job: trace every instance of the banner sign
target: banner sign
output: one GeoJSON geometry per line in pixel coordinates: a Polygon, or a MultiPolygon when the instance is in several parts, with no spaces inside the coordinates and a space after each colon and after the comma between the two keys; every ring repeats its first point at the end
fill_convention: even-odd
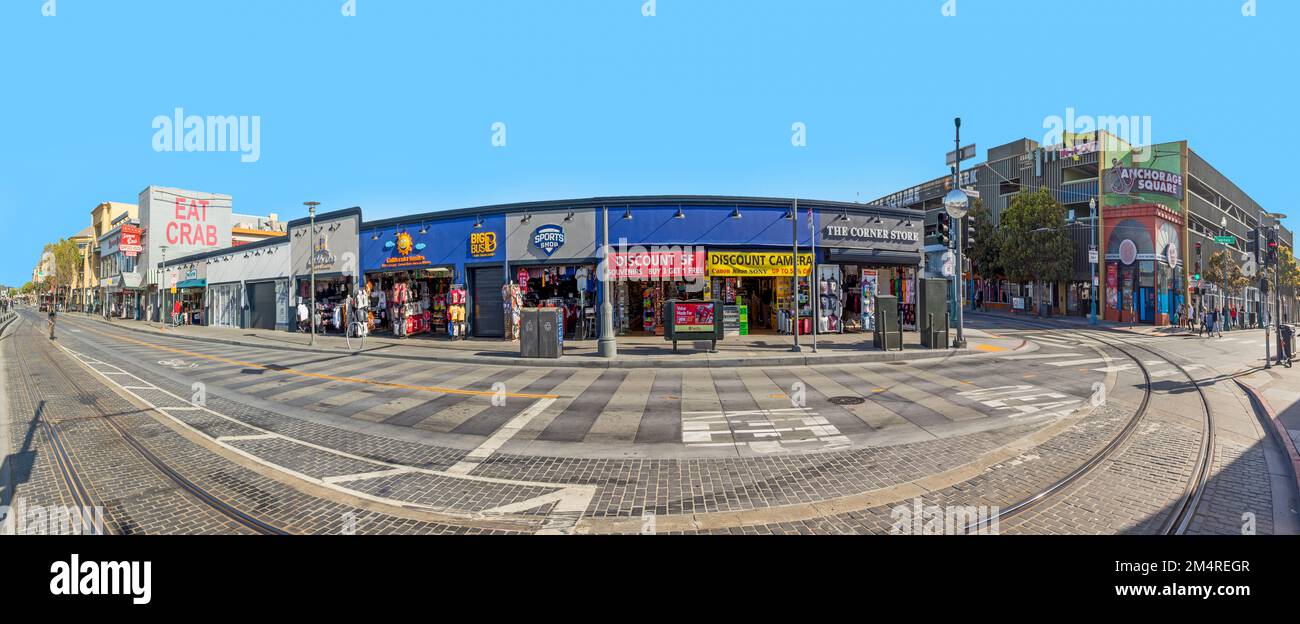
{"type": "Polygon", "coordinates": [[[613,252],[609,254],[610,272],[610,279],[673,278],[704,277],[705,271],[706,253],[702,251],[685,252],[673,251],[624,252],[613,252]]]}
{"type": "Polygon", "coordinates": [[[1107,284],[1107,307],[1113,309],[1118,309],[1118,303],[1117,266],[1114,264],[1108,264],[1107,269],[1107,276],[1106,280],[1107,284]]]}
{"type": "MultiPolygon", "coordinates": [[[[791,253],[771,252],[719,252],[709,251],[708,256],[708,275],[718,277],[790,277],[794,273],[791,266],[791,253]]],[[[813,253],[799,253],[798,276],[809,276],[814,259],[813,253]]]]}
{"type": "Polygon", "coordinates": [[[860,283],[861,289],[861,310],[862,326],[864,330],[876,330],[875,313],[875,300],[878,284],[878,272],[873,269],[863,269],[860,283]]]}
{"type": "Polygon", "coordinates": [[[121,227],[120,236],[119,249],[126,257],[134,257],[143,251],[140,227],[132,225],[125,225],[121,227]]]}
{"type": "Polygon", "coordinates": [[[715,306],[714,302],[692,303],[677,302],[673,307],[674,313],[673,323],[675,333],[704,333],[715,332],[715,306]]]}

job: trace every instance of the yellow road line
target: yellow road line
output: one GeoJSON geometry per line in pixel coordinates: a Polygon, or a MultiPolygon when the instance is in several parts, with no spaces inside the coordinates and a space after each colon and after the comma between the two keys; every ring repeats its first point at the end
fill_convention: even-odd
{"type": "MultiPolygon", "coordinates": [[[[438,393],[475,396],[497,396],[496,391],[486,391],[412,385],[351,377],[342,377],[321,373],[316,373],[287,368],[273,368],[267,365],[236,360],[194,352],[177,348],[164,346],[126,336],[117,336],[77,323],[83,330],[104,336],[111,339],[126,341],[164,351],[215,361],[293,375],[316,378],[332,381],[438,393]]],[[[559,394],[503,393],[502,396],[513,398],[560,398],[559,394]]]]}

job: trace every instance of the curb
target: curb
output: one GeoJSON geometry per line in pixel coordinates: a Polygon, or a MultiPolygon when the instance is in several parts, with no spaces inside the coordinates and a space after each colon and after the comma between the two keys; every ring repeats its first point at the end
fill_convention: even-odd
{"type": "MultiPolygon", "coordinates": [[[[672,368],[676,369],[697,368],[777,367],[879,363],[967,356],[991,355],[993,353],[967,349],[897,351],[823,356],[731,357],[694,362],[678,360],[655,361],[597,360],[524,360],[520,358],[505,359],[498,356],[456,357],[398,354],[387,353],[380,351],[365,351],[365,356],[455,364],[557,368],[636,369],[645,368],[672,368]]],[[[147,329],[110,323],[96,317],[86,319],[150,336],[169,336],[199,342],[254,348],[271,348],[287,351],[349,355],[354,353],[343,349],[313,348],[295,345],[269,345],[231,339],[174,334],[165,334],[147,329]]]]}
{"type": "Polygon", "coordinates": [[[1250,397],[1253,403],[1258,407],[1272,424],[1274,432],[1281,438],[1282,444],[1290,460],[1294,479],[1296,483],[1297,490],[1300,491],[1300,453],[1285,426],[1281,422],[1276,412],[1259,390],[1239,379],[1233,379],[1250,397]]]}

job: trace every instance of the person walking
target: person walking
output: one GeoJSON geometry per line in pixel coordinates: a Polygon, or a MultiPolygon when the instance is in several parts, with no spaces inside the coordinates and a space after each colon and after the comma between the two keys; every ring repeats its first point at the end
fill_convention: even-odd
{"type": "Polygon", "coordinates": [[[1230,309],[1231,323],[1231,327],[1235,329],[1238,328],[1238,312],[1237,308],[1234,303],[1230,309]]]}
{"type": "Polygon", "coordinates": [[[48,319],[49,339],[54,341],[55,337],[56,310],[54,305],[50,305],[48,313],[48,319]]]}
{"type": "Polygon", "coordinates": [[[310,329],[308,323],[309,323],[310,313],[307,304],[304,299],[300,297],[297,309],[298,329],[300,333],[307,333],[310,329]]]}

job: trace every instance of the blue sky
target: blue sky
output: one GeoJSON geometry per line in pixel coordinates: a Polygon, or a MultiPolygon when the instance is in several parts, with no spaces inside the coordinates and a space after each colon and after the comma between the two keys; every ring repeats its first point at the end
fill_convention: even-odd
{"type": "Polygon", "coordinates": [[[360,204],[369,218],[498,202],[628,194],[737,194],[865,201],[945,173],[943,154],[952,147],[952,116],[963,116],[963,140],[985,149],[1021,137],[1041,139],[1048,115],[1149,115],[1155,142],[1183,139],[1268,209],[1287,213],[1299,138],[1294,115],[1298,1],[1256,0],[1257,17],[1242,17],[1243,0],[956,0],[957,16],[943,17],[944,0],[656,0],[654,17],[642,16],[643,0],[355,0],[356,16],[342,16],[343,0],[54,0],[55,17],[41,16],[49,0],[4,0],[0,13],[0,283],[19,285],[28,279],[42,244],[89,226],[89,211],[101,200],[135,202],[139,190],[153,184],[232,194],[237,212],[297,218],[310,198],[332,209],[360,204]],[[156,152],[152,120],[179,107],[188,114],[260,116],[260,159],[244,164],[237,153],[156,152]],[[791,146],[791,124],[806,123],[807,147],[791,146]],[[1013,60],[1005,72],[980,69],[981,57],[1013,60]],[[495,122],[506,123],[506,147],[490,144],[495,122]]]}

